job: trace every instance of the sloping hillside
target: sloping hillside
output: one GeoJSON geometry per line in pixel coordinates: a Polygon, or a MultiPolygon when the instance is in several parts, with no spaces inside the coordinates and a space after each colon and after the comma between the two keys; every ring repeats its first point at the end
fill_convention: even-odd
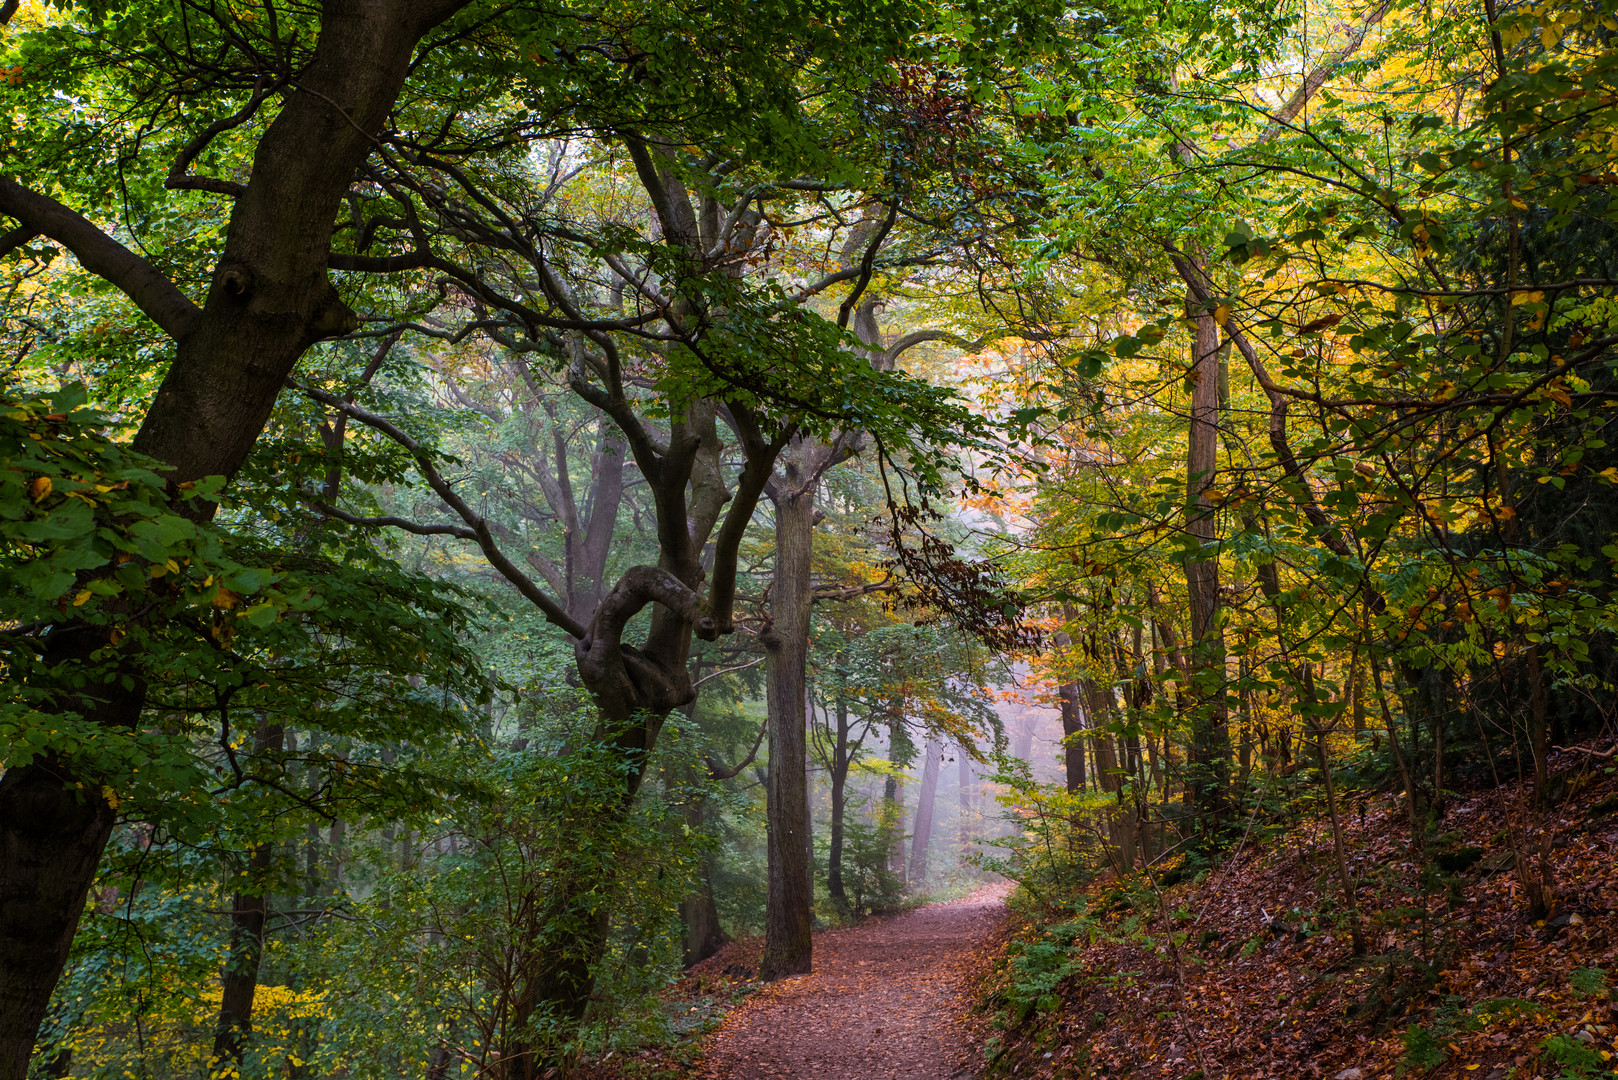
{"type": "Polygon", "coordinates": [[[1508,1080],[1613,1076],[1618,1014],[1612,987],[1618,978],[1612,913],[1618,901],[1618,787],[1610,752],[1586,746],[1556,755],[1549,813],[1537,818],[1527,808],[1529,793],[1513,784],[1452,799],[1440,825],[1414,853],[1404,804],[1391,798],[1349,804],[1343,826],[1367,951],[1356,956],[1327,826],[1312,821],[1260,844],[1251,828],[1231,859],[1193,879],[1163,888],[1141,880],[1105,880],[1092,884],[1067,913],[1024,909],[984,977],[983,994],[1003,1030],[987,1074],[1028,1078],[1109,1077],[1369,1080],[1400,1075],[1508,1080]],[[1532,913],[1525,895],[1547,875],[1555,890],[1549,911],[1532,913]]]}

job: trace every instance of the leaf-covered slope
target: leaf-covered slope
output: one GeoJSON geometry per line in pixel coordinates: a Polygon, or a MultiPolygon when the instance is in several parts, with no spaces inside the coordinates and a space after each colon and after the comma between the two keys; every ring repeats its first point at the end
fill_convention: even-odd
{"type": "Polygon", "coordinates": [[[1154,890],[1147,881],[1099,881],[1066,913],[1028,911],[984,978],[983,992],[1003,1031],[986,1075],[1025,1078],[1287,1078],[1466,1077],[1490,1080],[1615,1076],[1618,1023],[1618,945],[1610,926],[1618,891],[1618,783],[1610,763],[1583,747],[1556,755],[1547,848],[1528,850],[1523,872],[1537,882],[1548,871],[1558,898],[1548,918],[1529,918],[1511,837],[1523,820],[1525,792],[1513,784],[1456,799],[1421,860],[1411,853],[1401,804],[1389,797],[1351,806],[1345,836],[1370,941],[1365,957],[1353,956],[1331,858],[1329,826],[1314,820],[1261,845],[1249,834],[1234,858],[1195,879],[1154,890]]]}

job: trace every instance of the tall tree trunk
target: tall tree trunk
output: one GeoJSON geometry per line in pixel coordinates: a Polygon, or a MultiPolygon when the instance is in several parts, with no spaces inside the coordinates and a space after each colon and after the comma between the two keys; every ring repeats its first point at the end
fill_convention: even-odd
{"type": "Polygon", "coordinates": [[[1366,729],[1365,682],[1363,666],[1360,662],[1359,643],[1352,648],[1349,666],[1350,707],[1355,737],[1362,735],[1366,729]]]}
{"type": "Polygon", "coordinates": [[[1066,789],[1070,794],[1081,792],[1086,788],[1086,775],[1085,730],[1079,698],[1079,686],[1075,681],[1059,686],[1060,714],[1064,736],[1064,753],[1066,789]]]}
{"type": "MultiPolygon", "coordinates": [[[[710,859],[705,853],[702,858],[697,882],[693,890],[681,901],[681,914],[684,927],[682,958],[684,967],[689,967],[714,954],[727,940],[721,928],[712,884],[710,859]]],[[[684,808],[685,825],[694,833],[704,832],[706,827],[705,815],[706,801],[700,798],[688,798],[684,808]]]]}
{"type": "Polygon", "coordinates": [[[934,814],[942,748],[941,741],[930,737],[924,747],[924,762],[915,820],[909,864],[908,880],[912,888],[924,885],[927,875],[927,860],[934,814]]]}
{"type": "Polygon", "coordinates": [[[907,767],[914,754],[913,744],[904,725],[903,702],[896,698],[890,700],[888,726],[890,770],[885,778],[882,821],[884,826],[892,830],[892,843],[888,863],[889,872],[902,879],[905,874],[904,784],[902,770],[907,767]]]}
{"type": "Polygon", "coordinates": [[[1240,787],[1245,791],[1251,772],[1252,763],[1254,711],[1251,687],[1246,685],[1250,672],[1247,659],[1244,655],[1239,662],[1239,677],[1242,684],[1239,692],[1240,702],[1238,759],[1240,787]]]}
{"type": "Polygon", "coordinates": [[[1197,325],[1190,374],[1192,393],[1187,462],[1187,533],[1200,549],[1185,558],[1191,628],[1192,676],[1195,693],[1189,758],[1188,793],[1206,834],[1216,832],[1228,809],[1229,734],[1225,694],[1225,646],[1220,620],[1219,567],[1216,552],[1216,511],[1206,492],[1213,483],[1218,464],[1219,336],[1212,315],[1201,310],[1188,293],[1188,311],[1197,325]]]}
{"type": "Polygon", "coordinates": [[[1025,761],[1031,761],[1032,745],[1035,732],[1035,725],[1027,710],[1022,710],[1017,717],[1013,731],[1012,756],[1025,761]]]}
{"type": "Polygon", "coordinates": [[[1411,840],[1411,850],[1419,855],[1424,845],[1423,827],[1418,808],[1415,781],[1405,755],[1401,747],[1399,733],[1388,703],[1388,695],[1382,679],[1380,662],[1374,651],[1368,653],[1367,658],[1390,747],[1405,790],[1405,801],[1411,840]]]}
{"type": "MultiPolygon", "coordinates": [[[[0,1079],[25,1080],[33,1044],[65,962],[101,854],[111,834],[116,814],[96,789],[75,790],[70,769],[54,758],[47,758],[29,765],[10,768],[0,779],[0,1079]]],[[[90,718],[111,719],[126,700],[114,700],[102,710],[85,709],[90,718]]]]}
{"type": "Polygon", "coordinates": [[[1095,678],[1080,679],[1090,716],[1090,736],[1097,785],[1100,790],[1114,796],[1117,805],[1105,813],[1110,848],[1116,853],[1119,871],[1125,871],[1133,862],[1135,846],[1133,824],[1123,804],[1124,769],[1119,759],[1117,744],[1109,730],[1116,703],[1111,689],[1102,687],[1095,678]]]}
{"type": "Polygon", "coordinates": [[[958,833],[958,845],[964,855],[972,848],[972,817],[973,805],[971,787],[973,780],[973,771],[971,758],[964,743],[958,749],[958,798],[960,813],[958,833]]]}
{"type": "Polygon", "coordinates": [[[762,636],[767,654],[766,668],[770,763],[767,803],[767,847],[766,942],[759,975],[766,980],[810,971],[812,948],[812,900],[808,846],[806,671],[812,598],[811,569],[814,510],[814,484],[775,493],[776,543],[774,574],[771,586],[770,625],[762,636]]]}
{"type": "Polygon", "coordinates": [[[842,871],[846,798],[846,780],[849,767],[848,753],[849,717],[846,698],[839,692],[835,708],[835,733],[830,774],[830,810],[828,868],[828,896],[840,906],[846,904],[846,894],[842,871]]]}
{"type": "MultiPolygon", "coordinates": [[[[236,894],[233,901],[229,952],[222,979],[221,1005],[216,1027],[210,1075],[239,1075],[245,1046],[252,1029],[252,1011],[262,956],[274,846],[267,841],[255,845],[250,853],[244,890],[236,894]]],[[[255,737],[253,751],[255,758],[277,752],[283,748],[283,727],[266,723],[261,719],[255,737]]]]}
{"type": "Polygon", "coordinates": [[[1112,737],[1107,729],[1114,706],[1111,690],[1102,688],[1094,678],[1084,678],[1079,681],[1089,713],[1089,738],[1091,743],[1096,783],[1099,789],[1112,795],[1120,790],[1119,765],[1112,737]]]}

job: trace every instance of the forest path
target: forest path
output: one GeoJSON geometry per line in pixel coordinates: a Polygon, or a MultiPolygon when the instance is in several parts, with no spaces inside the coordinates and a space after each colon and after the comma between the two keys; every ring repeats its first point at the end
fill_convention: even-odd
{"type": "Polygon", "coordinates": [[[707,1080],[952,1080],[977,1076],[983,1056],[963,1019],[968,1007],[964,982],[973,952],[1002,922],[1009,885],[987,886],[960,900],[932,904],[901,916],[816,934],[812,973],[777,981],[730,1015],[711,1041],[701,1074],[707,1080]]]}

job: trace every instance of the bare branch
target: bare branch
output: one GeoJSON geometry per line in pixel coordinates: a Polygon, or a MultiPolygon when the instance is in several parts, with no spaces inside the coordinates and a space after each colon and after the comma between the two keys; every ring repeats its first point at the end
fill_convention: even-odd
{"type": "Polygon", "coordinates": [[[1300,85],[1272,118],[1271,123],[1255,142],[1262,143],[1280,133],[1307,104],[1309,99],[1361,46],[1370,30],[1381,23],[1392,6],[1391,0],[1375,0],[1373,6],[1350,32],[1348,38],[1340,48],[1326,54],[1308,74],[1300,85]]]}
{"type": "MultiPolygon", "coordinates": [[[[761,656],[746,663],[725,668],[718,669],[703,676],[694,681],[693,686],[699,686],[712,679],[728,674],[752,668],[763,662],[765,658],[761,656]]],[[[716,777],[721,780],[729,777],[716,777]]]]}
{"type": "Polygon", "coordinates": [[[488,521],[472,509],[437,469],[426,448],[390,421],[329,393],[288,380],[288,385],[329,407],[340,411],[384,434],[411,453],[418,469],[436,494],[470,527],[471,539],[476,542],[491,566],[544,614],[546,619],[575,638],[584,639],[587,629],[570,616],[562,605],[547,594],[512,562],[498,547],[488,521]]]}
{"type": "MultiPolygon", "coordinates": [[[[767,720],[760,725],[759,732],[751,749],[747,756],[733,767],[727,768],[719,764],[712,756],[704,756],[708,766],[710,778],[714,780],[725,780],[733,778],[754,761],[763,741],[768,725],[767,720]]],[[[718,675],[754,666],[762,661],[763,657],[748,664],[715,672],[697,681],[696,685],[718,675]]]]}
{"type": "Polygon", "coordinates": [[[422,251],[393,256],[367,256],[338,253],[328,254],[327,264],[329,268],[343,271],[377,273],[393,273],[433,266],[431,255],[422,251]]]}
{"type": "Polygon", "coordinates": [[[889,203],[887,215],[868,243],[859,264],[856,285],[840,305],[837,322],[840,328],[846,328],[859,299],[869,284],[873,273],[876,254],[894,225],[898,213],[899,200],[895,198],[889,203]]]}
{"type": "Polygon", "coordinates": [[[898,591],[898,583],[890,571],[882,581],[837,589],[814,589],[813,602],[830,601],[845,601],[872,594],[898,591]]]}
{"type": "Polygon", "coordinates": [[[473,530],[451,524],[428,525],[402,518],[390,516],[364,517],[352,514],[319,500],[309,499],[309,504],[323,515],[357,526],[376,528],[391,527],[420,536],[446,535],[475,542],[479,538],[473,530]]]}

